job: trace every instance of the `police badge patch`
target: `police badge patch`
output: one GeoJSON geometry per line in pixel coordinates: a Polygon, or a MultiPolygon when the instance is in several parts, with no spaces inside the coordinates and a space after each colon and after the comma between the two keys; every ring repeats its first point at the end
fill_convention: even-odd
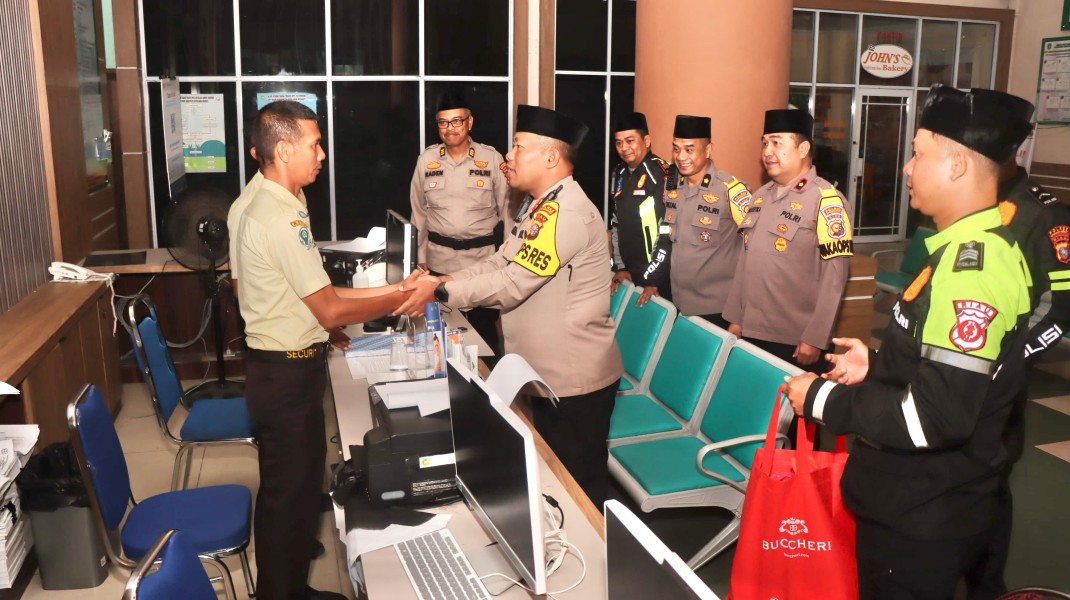
{"type": "Polygon", "coordinates": [[[996,309],[986,303],[970,300],[954,300],[953,304],[956,312],[956,322],[949,334],[950,341],[957,347],[965,352],[975,351],[983,348],[986,342],[986,330],[999,312],[996,309]]]}
{"type": "Polygon", "coordinates": [[[1060,262],[1065,264],[1070,263],[1070,227],[1064,225],[1060,225],[1049,230],[1048,235],[1049,239],[1053,246],[1057,258],[1060,262]]]}
{"type": "Polygon", "coordinates": [[[959,245],[955,262],[952,270],[956,272],[970,270],[983,270],[984,252],[984,244],[979,242],[971,241],[959,245]]]}
{"type": "Polygon", "coordinates": [[[478,161],[474,161],[474,165],[478,168],[482,169],[487,167],[489,162],[485,161],[481,161],[477,160],[478,161]]]}

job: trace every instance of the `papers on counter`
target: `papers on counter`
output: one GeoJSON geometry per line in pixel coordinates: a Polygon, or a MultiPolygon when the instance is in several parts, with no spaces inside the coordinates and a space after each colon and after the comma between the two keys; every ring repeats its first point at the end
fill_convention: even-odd
{"type": "Polygon", "coordinates": [[[325,246],[324,249],[328,250],[366,254],[385,249],[385,227],[372,227],[367,236],[368,237],[359,237],[351,241],[325,246]]]}
{"type": "Polygon", "coordinates": [[[552,389],[530,365],[527,361],[517,354],[507,354],[500,360],[486,380],[487,385],[494,391],[503,402],[510,406],[523,386],[532,383],[543,388],[554,402],[558,403],[558,398],[552,389]]]}
{"type": "Polygon", "coordinates": [[[383,383],[376,388],[385,405],[390,409],[406,408],[416,406],[421,416],[425,416],[449,409],[449,393],[448,380],[443,378],[425,380],[383,383]]]}

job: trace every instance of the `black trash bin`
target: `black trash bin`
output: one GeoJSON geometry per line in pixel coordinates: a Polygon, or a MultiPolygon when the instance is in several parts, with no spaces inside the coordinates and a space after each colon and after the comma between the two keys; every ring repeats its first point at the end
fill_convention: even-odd
{"type": "Polygon", "coordinates": [[[99,586],[107,576],[107,561],[104,547],[95,527],[87,491],[81,476],[72,446],[68,443],[55,443],[31,458],[16,480],[23,512],[29,516],[43,589],[50,590],[82,589],[99,586]]]}

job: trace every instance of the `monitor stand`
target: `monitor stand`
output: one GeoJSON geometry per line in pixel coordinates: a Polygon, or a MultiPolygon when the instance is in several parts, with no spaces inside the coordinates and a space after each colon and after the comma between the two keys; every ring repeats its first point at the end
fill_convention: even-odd
{"type": "MultiPolygon", "coordinates": [[[[481,577],[498,572],[516,581],[521,581],[521,577],[513,568],[495,542],[483,547],[465,551],[465,555],[468,559],[476,573],[481,577]]],[[[480,580],[492,596],[497,596],[512,587],[514,583],[502,577],[496,576],[480,580]]]]}

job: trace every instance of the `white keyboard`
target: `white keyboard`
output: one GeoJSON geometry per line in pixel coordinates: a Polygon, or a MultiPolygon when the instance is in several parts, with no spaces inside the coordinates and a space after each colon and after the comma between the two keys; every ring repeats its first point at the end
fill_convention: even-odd
{"type": "Polygon", "coordinates": [[[448,530],[443,529],[409,540],[394,544],[395,549],[420,600],[438,600],[451,599],[468,600],[487,599],[491,597],[452,535],[448,530]]]}

